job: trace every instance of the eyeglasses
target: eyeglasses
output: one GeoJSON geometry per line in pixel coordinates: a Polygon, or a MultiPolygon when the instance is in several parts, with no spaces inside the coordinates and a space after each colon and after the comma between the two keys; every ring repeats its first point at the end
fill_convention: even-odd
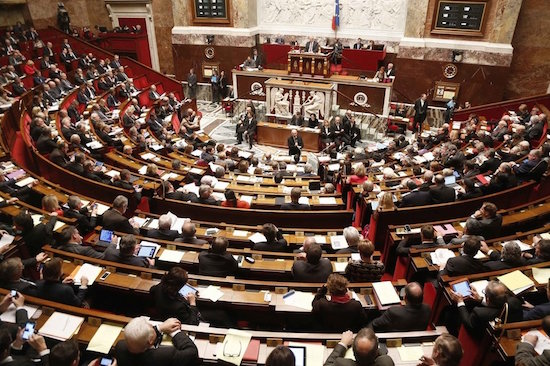
{"type": "Polygon", "coordinates": [[[242,345],[240,340],[234,340],[232,341],[228,341],[224,343],[223,352],[223,356],[226,357],[239,357],[241,353],[242,349],[242,345]]]}

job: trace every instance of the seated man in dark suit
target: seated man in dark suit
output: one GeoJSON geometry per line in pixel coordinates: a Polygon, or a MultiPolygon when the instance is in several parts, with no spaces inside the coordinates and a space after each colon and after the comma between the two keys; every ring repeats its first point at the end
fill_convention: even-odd
{"type": "Polygon", "coordinates": [[[206,185],[201,185],[199,188],[199,197],[194,202],[203,204],[208,205],[214,205],[218,207],[219,203],[212,195],[212,189],[210,186],[206,185]]]}
{"type": "Polygon", "coordinates": [[[326,282],[327,278],[332,272],[332,264],[330,260],[326,258],[322,258],[322,250],[320,246],[315,244],[309,246],[307,251],[305,260],[301,260],[304,258],[299,256],[297,261],[294,262],[291,270],[294,280],[302,282],[326,282]]]}
{"type": "Polygon", "coordinates": [[[357,365],[394,366],[393,360],[379,348],[378,339],[373,330],[369,328],[362,328],[357,334],[354,339],[353,333],[349,331],[344,332],[340,341],[326,360],[323,366],[353,366],[357,365]],[[353,346],[353,353],[355,360],[344,358],[349,346],[353,346]]]}
{"type": "Polygon", "coordinates": [[[432,203],[437,204],[441,203],[454,202],[456,198],[456,194],[454,189],[445,185],[445,180],[443,175],[437,174],[434,179],[435,187],[430,188],[430,194],[432,199],[432,203]]]}
{"type": "Polygon", "coordinates": [[[104,212],[102,219],[103,227],[107,230],[118,231],[127,233],[139,234],[139,226],[135,223],[124,216],[128,206],[128,199],[122,195],[118,195],[115,199],[111,208],[104,212]]]}
{"type": "Polygon", "coordinates": [[[268,224],[264,224],[260,232],[265,236],[266,240],[265,242],[259,242],[254,244],[253,250],[268,251],[283,252],[287,251],[287,242],[284,238],[281,231],[279,231],[277,227],[270,223],[266,223],[268,224]]]}
{"type": "Polygon", "coordinates": [[[463,355],[462,346],[456,337],[447,333],[445,333],[436,338],[433,347],[431,357],[425,356],[421,357],[421,363],[417,366],[429,366],[433,365],[448,366],[459,366],[463,355]]]}
{"type": "Polygon", "coordinates": [[[420,236],[421,240],[421,244],[414,244],[414,238],[410,236],[406,236],[403,240],[401,240],[396,249],[396,254],[400,256],[408,257],[411,247],[419,249],[428,248],[440,245],[444,245],[445,243],[442,237],[437,235],[436,231],[432,225],[424,225],[421,229],[420,236]]]}
{"type": "Polygon", "coordinates": [[[44,128],[41,134],[36,143],[36,146],[40,154],[48,154],[52,152],[56,147],[57,149],[57,145],[56,141],[52,138],[52,132],[50,128],[44,128]]]}
{"type": "Polygon", "coordinates": [[[235,276],[238,270],[238,264],[231,254],[227,252],[228,243],[227,239],[220,237],[216,237],[213,241],[209,251],[201,251],[198,258],[199,262],[199,274],[203,275],[220,277],[235,276]]]}
{"type": "Polygon", "coordinates": [[[304,118],[299,110],[292,116],[290,123],[291,125],[296,126],[303,126],[304,124],[304,118]]]}
{"type": "Polygon", "coordinates": [[[407,194],[402,196],[400,207],[410,207],[427,205],[431,204],[431,195],[429,191],[417,189],[417,184],[411,179],[407,181],[407,187],[411,192],[407,194]]]}
{"type": "Polygon", "coordinates": [[[502,216],[497,213],[498,210],[496,205],[490,202],[484,202],[481,208],[474,213],[470,218],[477,220],[481,225],[481,231],[485,239],[491,239],[499,236],[501,231],[502,223],[502,216]]]}
{"type": "Polygon", "coordinates": [[[97,220],[97,205],[93,205],[91,212],[85,207],[83,207],[83,203],[79,197],[75,195],[73,195],[68,198],[67,205],[70,207],[64,212],[64,216],[68,218],[75,218],[77,227],[80,232],[85,235],[89,233],[96,226],[97,220]]]}
{"type": "Polygon", "coordinates": [[[83,305],[84,298],[88,290],[88,279],[84,276],[81,277],[81,283],[76,294],[75,293],[71,284],[73,279],[67,278],[61,281],[62,273],[62,258],[56,257],[49,261],[44,263],[42,274],[43,280],[38,281],[36,290],[33,295],[49,300],[73,306],[79,307],[83,305]]]}
{"type": "Polygon", "coordinates": [[[516,297],[508,297],[507,292],[507,288],[501,283],[497,281],[490,281],[485,290],[485,299],[486,305],[482,305],[482,298],[472,286],[472,299],[475,305],[471,310],[465,304],[463,296],[451,290],[451,297],[453,301],[457,303],[458,310],[461,323],[472,336],[479,337],[483,335],[488,322],[492,321],[501,314],[503,306],[507,303],[509,307],[508,322],[522,321],[522,315],[521,302],[516,297]]]}
{"type": "MultiPolygon", "coordinates": [[[[0,330],[0,364],[7,366],[46,365],[50,365],[49,360],[50,358],[44,337],[37,334],[32,334],[28,341],[24,341],[21,337],[22,332],[17,334],[13,334],[14,332],[8,327],[2,327],[0,330]],[[24,347],[26,342],[33,350],[34,356],[27,355],[28,348],[24,347]],[[39,359],[40,360],[35,360],[37,354],[39,359]]],[[[22,324],[23,328],[25,323],[22,324]]]]}
{"type": "Polygon", "coordinates": [[[521,164],[517,164],[512,167],[517,177],[521,180],[527,180],[531,172],[539,163],[541,159],[542,155],[541,150],[531,150],[526,158],[521,164]]]}
{"type": "MultiPolygon", "coordinates": [[[[529,366],[542,366],[550,364],[550,350],[545,349],[542,354],[538,355],[534,348],[538,341],[538,335],[531,333],[526,333],[523,338],[522,341],[517,344],[515,359],[516,365],[529,366]]],[[[550,317],[546,316],[542,321],[542,328],[547,335],[550,331],[550,317]]]]}
{"type": "Polygon", "coordinates": [[[515,241],[510,241],[503,244],[501,252],[490,250],[486,243],[482,241],[480,250],[484,253],[489,256],[489,260],[485,264],[489,270],[493,271],[505,269],[509,269],[526,265],[527,262],[522,256],[521,248],[519,246],[515,241]]]}
{"type": "Polygon", "coordinates": [[[91,246],[82,246],[82,237],[79,232],[77,228],[73,226],[66,226],[62,231],[61,235],[57,241],[58,245],[56,247],[61,250],[68,252],[86,256],[93,258],[103,259],[104,253],[96,251],[91,246]]]}
{"type": "Polygon", "coordinates": [[[34,257],[26,259],[22,259],[18,257],[11,257],[3,260],[0,264],[0,287],[17,291],[26,294],[33,294],[36,288],[36,283],[30,280],[23,278],[23,271],[25,267],[32,268],[36,268],[36,265],[45,261],[48,257],[43,251],[34,257]]]}
{"type": "Polygon", "coordinates": [[[172,241],[179,237],[179,232],[176,230],[171,230],[172,223],[172,219],[167,215],[161,215],[158,220],[158,229],[149,230],[147,234],[148,237],[152,238],[165,240],[172,241]]]}
{"type": "Polygon", "coordinates": [[[478,259],[474,258],[480,249],[481,245],[480,241],[475,238],[468,238],[463,245],[463,255],[448,259],[444,268],[441,268],[440,275],[458,276],[462,275],[473,274],[481,272],[488,271],[488,268],[478,259]]]}
{"type": "Polygon", "coordinates": [[[406,306],[399,305],[390,307],[379,317],[372,321],[371,325],[375,332],[389,332],[412,331],[425,331],[429,323],[431,311],[430,307],[423,303],[423,291],[421,286],[416,282],[411,282],[405,288],[405,298],[406,306]]]}
{"type": "Polygon", "coordinates": [[[160,98],[160,94],[157,91],[156,85],[152,84],[154,85],[151,85],[149,95],[148,93],[150,101],[153,103],[159,99],[160,98]]]}
{"type": "Polygon", "coordinates": [[[541,319],[549,315],[550,315],[550,278],[546,288],[546,296],[549,301],[541,304],[533,305],[526,301],[524,301],[523,306],[524,310],[523,311],[523,321],[525,321],[541,319]]]}
{"type": "Polygon", "coordinates": [[[107,248],[104,253],[104,260],[111,261],[136,266],[148,268],[154,266],[155,260],[151,258],[139,257],[136,255],[139,251],[140,246],[138,244],[136,238],[132,235],[126,235],[121,238],[119,245],[120,249],[116,249],[116,246],[112,245],[107,248]]]}
{"type": "Polygon", "coordinates": [[[297,187],[293,187],[290,194],[291,200],[291,201],[292,202],[281,205],[281,209],[284,210],[311,210],[311,208],[309,204],[303,204],[299,203],[299,202],[301,195],[301,188],[297,187]]]}
{"type": "Polygon", "coordinates": [[[131,320],[124,328],[124,340],[119,341],[114,348],[114,357],[116,358],[118,366],[132,366],[136,365],[151,366],[169,365],[188,366],[199,365],[197,348],[194,343],[185,332],[181,332],[181,322],[174,318],[170,318],[157,326],[152,326],[149,322],[146,317],[139,317],[131,320]],[[167,334],[171,336],[172,345],[169,346],[161,345],[163,334],[167,334]]]}
{"type": "Polygon", "coordinates": [[[186,221],[182,226],[181,234],[180,238],[175,239],[176,242],[181,242],[193,244],[204,244],[208,243],[207,241],[202,239],[198,239],[196,236],[196,228],[195,224],[189,221],[186,221]]]}

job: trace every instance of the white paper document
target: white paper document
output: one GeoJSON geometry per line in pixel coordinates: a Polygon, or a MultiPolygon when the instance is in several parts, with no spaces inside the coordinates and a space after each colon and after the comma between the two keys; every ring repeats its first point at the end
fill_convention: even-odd
{"type": "Polygon", "coordinates": [[[92,265],[87,263],[84,263],[80,268],[73,278],[74,284],[79,286],[81,282],[81,278],[84,276],[89,280],[88,285],[92,285],[95,281],[99,275],[101,273],[102,269],[101,267],[92,265]]]}
{"type": "Polygon", "coordinates": [[[101,324],[92,338],[89,343],[87,349],[89,351],[102,353],[107,355],[111,350],[111,349],[121,332],[123,328],[122,327],[106,324],[101,324]]]}
{"type": "Polygon", "coordinates": [[[348,248],[349,245],[348,245],[347,241],[343,235],[333,235],[335,236],[330,236],[331,245],[333,250],[336,250],[348,248]]]}
{"type": "Polygon", "coordinates": [[[81,325],[84,321],[84,318],[58,312],[54,312],[48,319],[39,331],[39,334],[43,335],[43,336],[59,340],[64,341],[71,338],[75,333],[77,333],[81,325]]]}
{"type": "Polygon", "coordinates": [[[16,182],[16,185],[19,187],[23,187],[27,186],[36,181],[37,180],[32,177],[28,177],[16,182]]]}
{"type": "MultiPolygon", "coordinates": [[[[0,320],[7,323],[16,323],[16,307],[14,304],[10,304],[7,310],[1,314],[0,315],[0,320]]],[[[22,308],[26,310],[28,318],[31,319],[35,313],[38,309],[37,307],[26,305],[25,304],[22,308]]]]}
{"type": "Polygon", "coordinates": [[[315,296],[313,293],[297,291],[295,291],[291,294],[285,295],[284,296],[283,300],[286,305],[292,306],[310,311],[312,310],[312,302],[315,296]]]}
{"type": "Polygon", "coordinates": [[[256,234],[251,235],[248,239],[254,243],[266,242],[267,240],[265,236],[263,234],[259,233],[254,233],[256,234]]]}
{"type": "Polygon", "coordinates": [[[186,252],[173,250],[164,249],[162,253],[158,259],[161,261],[176,263],[180,263],[185,253],[186,252]]]}
{"type": "Polygon", "coordinates": [[[372,283],[373,289],[377,296],[383,306],[393,304],[400,304],[400,298],[391,281],[383,281],[381,282],[372,283]]]}
{"type": "Polygon", "coordinates": [[[208,299],[212,301],[212,302],[216,302],[225,294],[221,291],[219,286],[213,286],[211,285],[207,287],[199,289],[199,297],[202,299],[208,299]]]}

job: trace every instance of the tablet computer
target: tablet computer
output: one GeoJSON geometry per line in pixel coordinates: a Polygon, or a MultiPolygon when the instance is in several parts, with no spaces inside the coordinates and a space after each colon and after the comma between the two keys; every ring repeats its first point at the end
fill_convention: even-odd
{"type": "Polygon", "coordinates": [[[178,292],[181,296],[185,297],[189,294],[195,294],[199,291],[197,289],[193,287],[188,284],[185,284],[178,292]]]}
{"type": "Polygon", "coordinates": [[[453,291],[459,294],[464,297],[470,297],[472,293],[471,288],[469,282],[466,278],[449,283],[453,291]]]}
{"type": "Polygon", "coordinates": [[[102,229],[100,232],[99,239],[97,244],[103,246],[107,246],[111,245],[111,243],[113,236],[113,231],[102,229]]]}
{"type": "Polygon", "coordinates": [[[295,366],[305,366],[306,362],[306,348],[302,346],[290,346],[289,349],[291,350],[295,357],[295,366]]]}
{"type": "Polygon", "coordinates": [[[156,247],[154,246],[145,245],[141,245],[137,255],[138,257],[142,257],[153,258],[156,251],[156,247]]]}

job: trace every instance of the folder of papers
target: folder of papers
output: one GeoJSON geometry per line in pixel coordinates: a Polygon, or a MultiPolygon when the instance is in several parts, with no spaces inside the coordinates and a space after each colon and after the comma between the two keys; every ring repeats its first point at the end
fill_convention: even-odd
{"type": "Polygon", "coordinates": [[[403,345],[397,348],[401,361],[406,362],[411,362],[420,360],[420,358],[425,355],[424,354],[422,346],[411,346],[403,345]]]}
{"type": "Polygon", "coordinates": [[[392,304],[399,304],[401,301],[398,294],[395,289],[391,281],[385,281],[381,282],[372,283],[373,289],[381,304],[384,306],[392,304]]]}
{"type": "Polygon", "coordinates": [[[221,291],[219,286],[213,286],[211,285],[203,289],[204,288],[199,289],[200,298],[203,299],[208,299],[212,301],[212,302],[216,302],[225,294],[221,291]]]}
{"type": "Polygon", "coordinates": [[[265,236],[263,234],[259,233],[254,233],[256,234],[251,235],[248,239],[254,243],[266,242],[267,240],[265,236]]]}
{"type": "Polygon", "coordinates": [[[319,197],[319,203],[322,205],[336,205],[336,198],[334,197],[319,197]]]}
{"type": "Polygon", "coordinates": [[[176,263],[180,263],[185,253],[186,252],[173,250],[164,249],[162,253],[158,259],[161,261],[176,263]]]}
{"type": "Polygon", "coordinates": [[[550,268],[541,268],[533,267],[532,270],[533,277],[537,283],[542,284],[547,284],[550,277],[550,268]]]}
{"type": "MultiPolygon", "coordinates": [[[[16,323],[16,313],[17,309],[15,305],[14,304],[10,304],[7,310],[0,314],[0,320],[7,323],[16,323]]],[[[21,308],[26,309],[28,318],[31,319],[34,315],[38,309],[37,307],[26,305],[25,305],[21,308]]]]}
{"type": "Polygon", "coordinates": [[[312,310],[312,302],[315,296],[313,293],[297,291],[292,291],[287,294],[283,296],[283,300],[286,305],[292,306],[310,311],[312,310]]]}
{"type": "Polygon", "coordinates": [[[11,244],[14,241],[15,237],[9,234],[6,233],[2,235],[0,239],[0,248],[2,248],[6,246],[11,244]]]}
{"type": "Polygon", "coordinates": [[[76,285],[80,285],[82,276],[84,276],[89,280],[88,285],[92,285],[95,281],[101,272],[103,268],[86,263],[81,266],[77,266],[70,275],[69,277],[73,278],[74,284],[76,285]]]}
{"type": "Polygon", "coordinates": [[[229,329],[225,337],[223,342],[220,346],[221,350],[217,350],[216,355],[218,359],[236,365],[240,365],[252,337],[250,333],[243,331],[235,329],[229,329]]]}
{"type": "Polygon", "coordinates": [[[348,248],[349,245],[348,245],[347,241],[343,235],[335,235],[330,237],[331,245],[331,246],[333,250],[337,250],[341,249],[348,248]]]}
{"type": "Polygon", "coordinates": [[[36,181],[37,180],[32,177],[28,177],[16,182],[16,185],[19,187],[23,187],[27,186],[36,181]]]}
{"type": "Polygon", "coordinates": [[[516,269],[516,271],[511,272],[496,278],[507,287],[511,291],[516,295],[529,289],[534,286],[534,282],[528,277],[520,271],[516,269]]]}
{"type": "Polygon", "coordinates": [[[104,354],[108,354],[110,352],[113,345],[122,331],[122,327],[106,324],[101,324],[92,338],[89,343],[87,349],[89,351],[96,352],[104,354]]]}
{"type": "Polygon", "coordinates": [[[54,312],[40,329],[39,334],[43,335],[43,336],[59,340],[64,341],[71,338],[75,334],[79,331],[80,327],[84,321],[84,318],[58,312],[54,312]]]}
{"type": "Polygon", "coordinates": [[[436,252],[431,252],[430,255],[432,262],[434,265],[443,266],[445,265],[448,259],[455,257],[455,253],[450,250],[445,248],[439,248],[434,251],[436,252]]]}

